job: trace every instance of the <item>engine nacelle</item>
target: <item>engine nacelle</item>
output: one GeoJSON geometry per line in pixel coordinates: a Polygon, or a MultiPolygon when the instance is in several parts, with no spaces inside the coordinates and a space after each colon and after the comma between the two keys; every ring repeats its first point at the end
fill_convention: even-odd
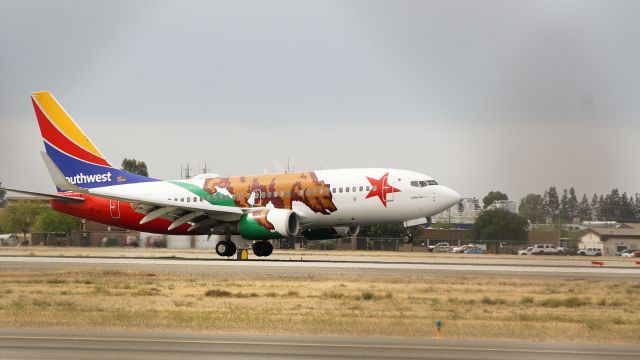
{"type": "Polygon", "coordinates": [[[262,240],[283,238],[289,236],[293,236],[298,234],[300,228],[298,215],[294,212],[290,210],[280,209],[269,209],[250,213],[243,215],[237,225],[237,232],[244,238],[250,240],[262,240]]]}
{"type": "Polygon", "coordinates": [[[311,240],[317,240],[334,239],[350,237],[355,237],[359,233],[360,227],[359,225],[354,225],[350,226],[346,226],[325,228],[304,230],[302,234],[306,239],[311,240]]]}

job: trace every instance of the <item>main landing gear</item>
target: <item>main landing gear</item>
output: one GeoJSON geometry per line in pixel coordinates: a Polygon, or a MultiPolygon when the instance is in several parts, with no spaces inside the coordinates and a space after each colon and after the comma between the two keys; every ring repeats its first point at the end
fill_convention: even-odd
{"type": "Polygon", "coordinates": [[[216,253],[220,256],[226,257],[233,256],[236,252],[236,245],[230,240],[225,240],[218,242],[215,247],[216,253]]]}
{"type": "Polygon", "coordinates": [[[261,257],[265,257],[271,255],[271,254],[273,250],[273,246],[270,242],[266,241],[257,241],[253,246],[253,251],[256,256],[261,257]]]}

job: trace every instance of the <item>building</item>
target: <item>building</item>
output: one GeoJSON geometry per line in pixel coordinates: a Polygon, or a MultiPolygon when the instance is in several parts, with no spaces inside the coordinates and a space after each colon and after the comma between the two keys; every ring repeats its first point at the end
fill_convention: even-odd
{"type": "Polygon", "coordinates": [[[479,200],[475,198],[464,198],[456,205],[432,217],[432,222],[434,223],[439,222],[452,224],[452,228],[457,229],[470,229],[482,210],[481,206],[479,204],[479,200]]]}
{"type": "Polygon", "coordinates": [[[512,200],[496,200],[487,208],[492,209],[501,209],[506,210],[513,213],[517,213],[516,201],[512,200]]]}
{"type": "Polygon", "coordinates": [[[615,228],[588,228],[579,238],[579,248],[599,248],[603,250],[603,255],[608,256],[616,255],[614,253],[627,249],[640,249],[640,224],[623,224],[619,227],[615,228]]]}

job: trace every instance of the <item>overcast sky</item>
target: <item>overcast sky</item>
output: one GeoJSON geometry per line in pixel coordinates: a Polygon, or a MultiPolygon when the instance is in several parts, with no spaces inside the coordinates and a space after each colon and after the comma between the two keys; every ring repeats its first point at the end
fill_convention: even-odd
{"type": "Polygon", "coordinates": [[[286,167],[288,157],[297,169],[361,167],[394,167],[424,172],[466,196],[482,197],[490,190],[502,190],[517,201],[528,192],[542,193],[548,186],[575,187],[578,193],[608,192],[614,186],[631,193],[640,192],[640,116],[640,1],[205,1],[0,1],[0,180],[5,186],[50,192],[55,190],[38,152],[44,149],[29,97],[31,91],[50,90],[109,160],[118,165],[125,156],[146,161],[152,176],[166,179],[179,178],[181,165],[206,166],[222,175],[252,174],[279,170],[274,160],[286,167]]]}

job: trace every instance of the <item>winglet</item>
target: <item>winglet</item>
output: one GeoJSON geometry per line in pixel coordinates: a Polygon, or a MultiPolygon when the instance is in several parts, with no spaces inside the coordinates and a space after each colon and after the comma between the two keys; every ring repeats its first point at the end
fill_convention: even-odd
{"type": "Polygon", "coordinates": [[[46,152],[40,152],[49,173],[57,188],[64,190],[77,192],[82,193],[88,193],[88,190],[83,188],[78,187],[70,183],[65,177],[60,170],[51,159],[46,152]]]}

